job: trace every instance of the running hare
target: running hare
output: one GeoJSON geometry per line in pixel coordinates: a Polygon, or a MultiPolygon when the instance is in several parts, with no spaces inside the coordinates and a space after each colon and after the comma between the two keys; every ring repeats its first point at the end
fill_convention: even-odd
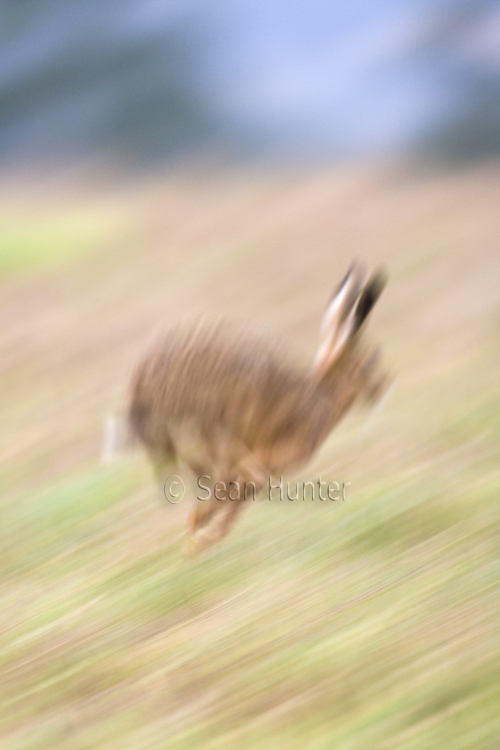
{"type": "MultiPolygon", "coordinates": [[[[169,465],[178,458],[184,461],[197,476],[209,475],[211,482],[224,481],[227,487],[253,482],[256,492],[273,477],[307,462],[358,397],[374,400],[383,388],[385,377],[379,369],[377,351],[363,342],[361,332],[363,324],[385,285],[385,275],[379,270],[366,281],[359,265],[354,263],[330,302],[321,325],[320,344],[312,369],[304,371],[292,366],[270,345],[239,329],[224,324],[202,325],[189,330],[176,329],[155,340],[133,371],[130,387],[129,420],[131,429],[144,445],[160,479],[165,478],[169,465]]],[[[217,500],[213,494],[206,502],[198,501],[189,518],[190,551],[194,553],[219,540],[228,532],[244,504],[244,498],[217,500]]]]}

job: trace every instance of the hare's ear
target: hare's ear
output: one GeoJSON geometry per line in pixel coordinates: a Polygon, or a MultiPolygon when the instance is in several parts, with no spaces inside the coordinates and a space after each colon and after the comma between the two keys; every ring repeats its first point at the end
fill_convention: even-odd
{"type": "Polygon", "coordinates": [[[360,329],[383,290],[387,282],[387,273],[382,269],[378,269],[372,275],[364,287],[358,299],[353,311],[353,323],[351,336],[353,335],[360,329]]]}
{"type": "Polygon", "coordinates": [[[333,295],[329,303],[321,324],[320,333],[322,338],[327,338],[338,331],[342,323],[347,317],[360,293],[362,284],[363,272],[361,265],[356,262],[352,264],[337,290],[333,295]]]}
{"type": "Polygon", "coordinates": [[[343,351],[352,334],[353,324],[353,312],[361,291],[364,273],[360,263],[354,263],[351,267],[335,293],[328,306],[320,328],[320,346],[313,367],[314,372],[321,377],[332,365],[343,351]]]}

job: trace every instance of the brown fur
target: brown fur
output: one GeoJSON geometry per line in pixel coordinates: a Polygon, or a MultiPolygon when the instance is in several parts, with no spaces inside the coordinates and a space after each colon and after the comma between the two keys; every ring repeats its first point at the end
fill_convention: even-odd
{"type": "MultiPolygon", "coordinates": [[[[359,329],[367,312],[358,312],[363,305],[369,309],[375,300],[362,300],[364,291],[378,284],[374,299],[381,293],[381,276],[377,273],[363,288],[360,268],[354,265],[331,303],[325,316],[322,345],[313,368],[308,371],[292,366],[276,348],[242,329],[222,323],[200,325],[188,330],[178,328],[160,336],[138,362],[131,379],[129,417],[132,429],[144,445],[162,481],[172,461],[182,459],[197,476],[209,475],[212,482],[254,482],[258,491],[271,475],[277,476],[308,461],[358,397],[375,398],[385,379],[378,371],[376,352],[363,342],[359,329]]],[[[191,551],[195,552],[216,541],[227,533],[243,506],[243,499],[219,501],[212,496],[210,500],[198,503],[190,518],[191,551]]]]}

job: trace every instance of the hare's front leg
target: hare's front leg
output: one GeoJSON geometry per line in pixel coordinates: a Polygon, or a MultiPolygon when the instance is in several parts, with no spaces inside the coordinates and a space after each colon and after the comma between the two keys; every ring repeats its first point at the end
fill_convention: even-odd
{"type": "Polygon", "coordinates": [[[251,500],[256,498],[265,481],[266,473],[264,469],[257,461],[247,448],[243,457],[243,449],[240,453],[240,460],[226,476],[236,477],[236,479],[226,480],[220,486],[226,485],[226,498],[218,499],[213,492],[208,501],[200,501],[192,512],[188,521],[188,530],[190,534],[187,551],[189,555],[194,555],[219,541],[228,534],[243,509],[251,500]]]}
{"type": "Polygon", "coordinates": [[[190,536],[187,546],[187,555],[193,556],[221,540],[231,529],[244,506],[244,500],[240,499],[231,500],[227,498],[221,501],[215,501],[218,505],[214,505],[211,501],[207,501],[207,506],[198,506],[191,515],[188,524],[190,536]]]}

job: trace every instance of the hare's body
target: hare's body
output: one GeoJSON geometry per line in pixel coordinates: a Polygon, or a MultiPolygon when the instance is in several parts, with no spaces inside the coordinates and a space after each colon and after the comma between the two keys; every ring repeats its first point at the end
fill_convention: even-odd
{"type": "MultiPolygon", "coordinates": [[[[160,476],[171,460],[183,459],[197,475],[209,475],[214,481],[235,482],[254,482],[257,491],[272,475],[279,475],[308,461],[359,395],[372,396],[380,389],[381,377],[377,372],[374,352],[365,346],[356,334],[381,289],[380,276],[374,277],[368,286],[371,295],[357,321],[353,319],[345,341],[339,340],[339,333],[357,306],[363,293],[356,268],[346,277],[325,318],[328,330],[313,370],[296,368],[274,347],[240,329],[223,324],[199,326],[190,330],[176,329],[158,338],[141,359],[132,376],[129,417],[132,429],[146,448],[160,476]],[[339,311],[332,310],[341,295],[345,297],[339,311]],[[329,361],[336,345],[334,361],[329,361]]],[[[199,502],[191,518],[194,548],[201,548],[226,534],[242,505],[242,500],[199,502]]]]}

